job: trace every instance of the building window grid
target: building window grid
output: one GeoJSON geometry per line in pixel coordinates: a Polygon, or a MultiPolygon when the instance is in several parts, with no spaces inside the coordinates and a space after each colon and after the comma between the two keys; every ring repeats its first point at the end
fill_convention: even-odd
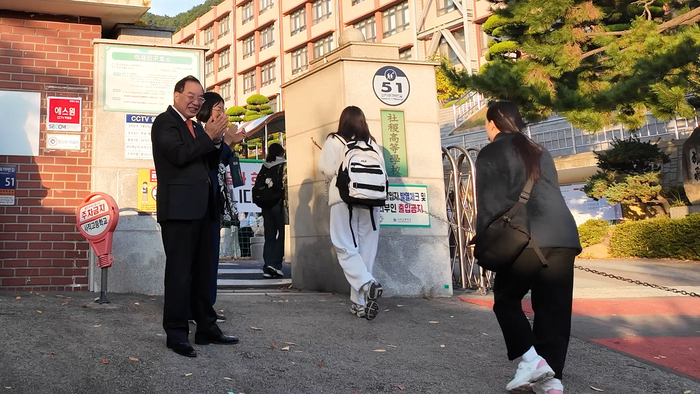
{"type": "Polygon", "coordinates": [[[314,42],[314,59],[317,59],[323,56],[332,51],[333,47],[333,37],[334,36],[330,35],[314,42]]]}
{"type": "Polygon", "coordinates": [[[248,93],[256,90],[255,71],[256,70],[252,70],[242,75],[244,76],[243,77],[244,93],[248,93]]]}
{"type": "Polygon", "coordinates": [[[399,59],[404,60],[411,60],[412,58],[412,48],[407,48],[409,49],[406,49],[399,51],[399,59]]]}
{"type": "Polygon", "coordinates": [[[332,14],[331,4],[331,0],[318,0],[312,3],[312,9],[313,25],[317,24],[322,21],[329,18],[332,14]]]}
{"type": "Polygon", "coordinates": [[[223,70],[229,67],[230,65],[230,52],[231,54],[230,48],[228,48],[223,51],[219,53],[219,71],[223,70]]]}
{"type": "Polygon", "coordinates": [[[228,101],[231,97],[231,83],[232,82],[228,81],[219,85],[219,93],[225,101],[228,101]]]}
{"type": "Polygon", "coordinates": [[[219,32],[218,37],[220,38],[225,35],[230,31],[230,14],[227,14],[226,16],[219,20],[219,32]]]}
{"type": "Polygon", "coordinates": [[[436,7],[437,5],[437,16],[440,16],[456,10],[456,6],[454,4],[453,0],[437,0],[436,7]]]}
{"type": "Polygon", "coordinates": [[[272,25],[260,31],[260,50],[265,49],[272,46],[274,43],[274,25],[272,25]]]}
{"type": "Polygon", "coordinates": [[[292,36],[306,29],[306,12],[305,8],[301,8],[290,15],[291,33],[292,36]]]}
{"type": "Polygon", "coordinates": [[[212,26],[205,28],[203,32],[204,34],[204,45],[206,45],[211,44],[214,40],[213,30],[213,26],[212,26]]]}
{"type": "Polygon", "coordinates": [[[246,24],[248,22],[252,21],[254,18],[254,5],[253,1],[250,1],[243,5],[242,14],[243,12],[242,19],[242,24],[246,24]]]}
{"type": "Polygon", "coordinates": [[[365,0],[352,0],[351,3],[352,6],[362,3],[365,0]]]}
{"type": "Polygon", "coordinates": [[[243,59],[245,59],[254,55],[255,51],[255,39],[254,35],[251,35],[243,40],[243,59]]]}
{"type": "Polygon", "coordinates": [[[307,70],[308,66],[308,50],[306,46],[305,46],[291,53],[292,61],[292,74],[294,75],[307,70]]]}
{"type": "Polygon", "coordinates": [[[187,40],[182,43],[184,45],[195,45],[195,37],[194,35],[187,40]]]}
{"type": "Polygon", "coordinates": [[[214,72],[214,57],[212,56],[205,60],[205,75],[208,76],[212,75],[214,72]]]}
{"type": "Polygon", "coordinates": [[[276,82],[276,65],[275,61],[264,64],[261,68],[261,86],[265,86],[276,82]]]}
{"type": "Polygon", "coordinates": [[[410,25],[408,0],[407,1],[388,9],[382,13],[383,31],[383,37],[389,37],[403,31],[408,29],[410,25]]]}
{"type": "Polygon", "coordinates": [[[274,0],[260,0],[260,7],[259,14],[262,14],[268,10],[274,7],[274,0]]]}
{"type": "Polygon", "coordinates": [[[352,26],[363,32],[366,42],[376,42],[376,22],[375,15],[371,17],[363,20],[352,26]]]}

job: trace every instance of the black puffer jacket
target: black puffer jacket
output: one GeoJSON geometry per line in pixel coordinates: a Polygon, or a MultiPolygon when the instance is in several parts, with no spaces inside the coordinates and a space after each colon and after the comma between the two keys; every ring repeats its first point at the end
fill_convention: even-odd
{"type": "MultiPolygon", "coordinates": [[[[480,152],[476,161],[477,221],[477,234],[484,229],[496,218],[505,212],[517,202],[526,182],[526,173],[524,165],[511,144],[515,134],[502,132],[496,135],[493,142],[484,147],[480,152]]],[[[542,179],[534,185],[527,207],[532,234],[540,248],[571,248],[580,251],[581,247],[576,225],[572,215],[565,203],[559,187],[557,171],[550,153],[544,148],[541,160],[542,179]]]]}

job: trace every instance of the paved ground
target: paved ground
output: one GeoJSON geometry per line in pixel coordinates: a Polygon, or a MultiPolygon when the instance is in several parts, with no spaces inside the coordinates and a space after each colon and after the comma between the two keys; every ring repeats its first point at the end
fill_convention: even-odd
{"type": "MultiPolygon", "coordinates": [[[[577,270],[575,280],[572,335],[580,339],[591,341],[700,380],[700,298],[679,295],[675,293],[629,283],[577,270]]],[[[578,265],[645,282],[679,289],[700,294],[700,263],[654,260],[611,259],[607,260],[578,260],[578,265]]],[[[492,298],[467,295],[460,298],[464,301],[489,308],[493,305],[492,298]]],[[[529,301],[525,300],[522,307],[532,316],[532,309],[529,301]]]]}

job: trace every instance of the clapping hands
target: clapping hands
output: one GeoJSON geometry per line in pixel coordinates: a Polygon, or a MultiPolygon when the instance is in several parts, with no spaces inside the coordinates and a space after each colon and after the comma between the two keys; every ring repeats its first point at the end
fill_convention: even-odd
{"type": "Polygon", "coordinates": [[[228,128],[228,116],[225,114],[221,114],[217,117],[213,116],[206,122],[205,132],[211,139],[215,143],[220,143],[222,140],[228,128]]]}

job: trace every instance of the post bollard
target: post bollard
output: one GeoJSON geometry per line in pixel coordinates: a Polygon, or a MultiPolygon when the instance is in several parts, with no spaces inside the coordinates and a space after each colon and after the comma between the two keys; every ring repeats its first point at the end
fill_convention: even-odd
{"type": "Polygon", "coordinates": [[[95,302],[102,304],[111,303],[107,297],[107,287],[108,269],[112,264],[114,259],[111,253],[113,233],[117,226],[119,217],[117,204],[111,196],[103,193],[96,192],[88,195],[78,207],[76,213],[76,221],[79,231],[90,243],[98,258],[97,266],[101,268],[101,281],[100,296],[95,302]]]}

